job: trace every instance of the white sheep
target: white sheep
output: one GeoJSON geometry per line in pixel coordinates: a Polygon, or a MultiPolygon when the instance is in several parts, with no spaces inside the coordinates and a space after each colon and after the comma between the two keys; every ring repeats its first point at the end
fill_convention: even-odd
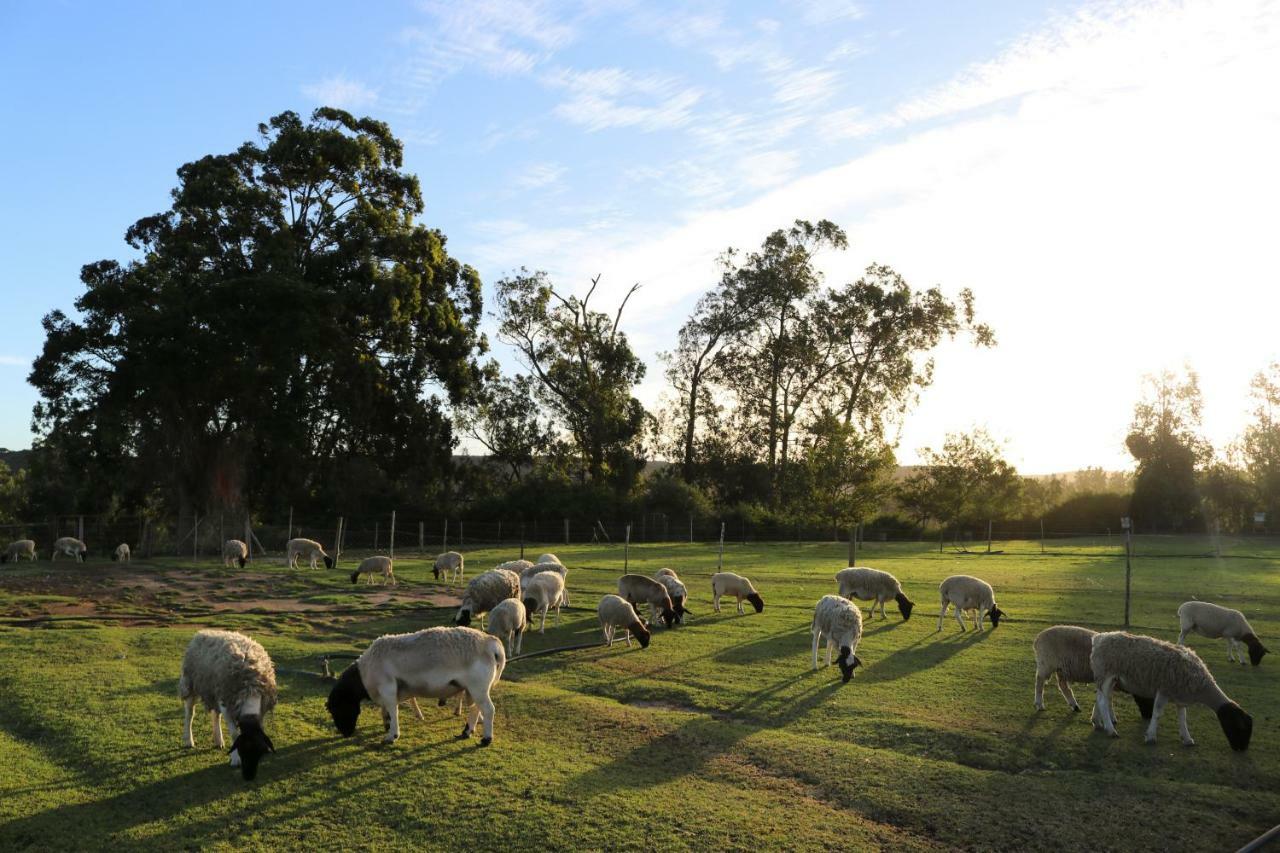
{"type": "Polygon", "coordinates": [[[1180,626],[1179,645],[1184,645],[1186,636],[1192,631],[1212,639],[1223,638],[1227,640],[1229,660],[1245,663],[1243,651],[1239,648],[1240,642],[1248,647],[1250,662],[1256,667],[1268,650],[1261,643],[1242,612],[1207,602],[1189,601],[1181,605],[1177,610],[1180,626]]]}
{"type": "Polygon", "coordinates": [[[523,634],[529,629],[527,607],[519,599],[505,599],[493,608],[488,615],[486,632],[505,641],[508,659],[521,653],[523,634]]]}
{"type": "Polygon", "coordinates": [[[262,727],[263,717],[276,706],[277,690],[274,666],[267,652],[259,643],[241,633],[207,629],[198,632],[188,645],[183,658],[178,693],[184,704],[183,746],[193,748],[192,726],[195,704],[200,700],[211,713],[214,746],[221,750],[224,746],[221,719],[225,715],[232,739],[230,766],[240,767],[244,779],[253,780],[263,754],[275,751],[273,743],[262,727]]]}
{"type": "Polygon", "coordinates": [[[28,539],[24,539],[11,542],[3,553],[0,553],[0,563],[6,563],[11,560],[17,562],[20,558],[25,556],[30,561],[35,561],[37,557],[35,541],[28,539]]]}
{"type": "Polygon", "coordinates": [[[1151,718],[1145,736],[1146,743],[1155,743],[1159,717],[1167,703],[1172,701],[1178,708],[1179,731],[1184,745],[1195,745],[1187,726],[1186,711],[1188,704],[1201,704],[1214,710],[1232,750],[1243,751],[1248,748],[1253,728],[1252,718],[1223,692],[1201,659],[1190,649],[1153,638],[1118,631],[1097,634],[1092,640],[1090,663],[1097,688],[1093,718],[1094,726],[1118,738],[1111,703],[1112,691],[1118,687],[1136,695],[1153,697],[1151,718]]]}
{"type": "Polygon", "coordinates": [[[669,628],[674,624],[676,616],[669,593],[663,584],[647,576],[635,574],[624,574],[618,581],[618,595],[625,599],[634,607],[647,603],[650,607],[650,622],[660,619],[665,626],[669,628]]]}
{"type": "Polygon", "coordinates": [[[821,640],[825,636],[827,644],[826,667],[831,665],[833,648],[839,647],[838,664],[841,670],[843,683],[847,683],[853,675],[854,669],[862,663],[856,654],[856,649],[862,633],[862,616],[858,607],[843,597],[835,595],[824,595],[817,603],[811,625],[813,669],[818,670],[818,651],[821,640]]]}
{"type": "Polygon", "coordinates": [[[885,610],[885,603],[891,599],[896,601],[904,622],[908,620],[915,605],[902,591],[901,585],[894,575],[884,571],[866,567],[849,567],[838,572],[835,576],[838,586],[840,596],[851,599],[871,600],[872,604],[867,615],[873,616],[878,603],[881,619],[886,619],[885,610]]]}
{"type": "Polygon", "coordinates": [[[541,562],[523,567],[520,572],[522,588],[538,575],[547,572],[553,572],[559,575],[563,582],[563,599],[561,603],[565,606],[569,606],[570,604],[567,586],[567,568],[561,564],[553,562],[541,562]]]}
{"type": "Polygon", "coordinates": [[[529,568],[535,565],[533,562],[523,559],[517,559],[498,564],[495,568],[513,572],[519,575],[529,568]]]}
{"type": "Polygon", "coordinates": [[[523,603],[528,613],[532,616],[540,612],[542,617],[539,632],[545,634],[545,623],[548,610],[554,608],[556,616],[554,625],[558,626],[561,604],[564,597],[564,580],[558,573],[553,571],[535,574],[523,588],[521,595],[523,603]]]}
{"type": "Polygon", "coordinates": [[[685,606],[688,599],[687,588],[672,569],[664,567],[655,572],[654,579],[663,584],[671,599],[676,623],[683,624],[685,614],[692,615],[685,606]]]}
{"type": "Polygon", "coordinates": [[[537,558],[536,563],[554,563],[563,565],[561,560],[553,553],[543,553],[537,558]]]}
{"type": "Polygon", "coordinates": [[[455,621],[459,626],[467,626],[475,616],[483,616],[504,599],[520,597],[520,580],[518,575],[511,571],[500,569],[495,569],[484,572],[473,579],[466,588],[455,621]]]}
{"type": "Polygon", "coordinates": [[[982,620],[989,614],[994,628],[998,627],[999,619],[1007,615],[997,607],[994,598],[994,592],[990,584],[980,579],[965,575],[957,575],[946,578],[940,585],[941,607],[937,631],[941,632],[943,620],[950,605],[955,604],[955,616],[962,632],[966,630],[962,612],[972,612],[973,625],[977,631],[982,632],[982,620]]]}
{"type": "Polygon", "coordinates": [[[311,569],[317,569],[317,558],[322,558],[326,568],[332,569],[334,565],[334,559],[325,553],[321,545],[316,541],[304,538],[293,538],[288,541],[286,549],[286,563],[289,568],[296,568],[299,557],[307,558],[311,569]]]}
{"type": "Polygon", "coordinates": [[[246,564],[249,552],[248,547],[245,542],[234,539],[224,541],[223,552],[224,567],[229,567],[233,563],[238,563],[240,568],[244,568],[246,564]]]}
{"type": "Polygon", "coordinates": [[[71,557],[79,562],[84,562],[87,557],[87,547],[84,542],[74,537],[59,537],[54,543],[51,561],[56,561],[60,554],[71,557]]]}
{"type": "Polygon", "coordinates": [[[412,697],[447,699],[462,692],[474,702],[459,739],[469,738],[483,717],[483,735],[480,746],[488,746],[492,741],[495,708],[490,692],[502,675],[506,662],[506,654],[501,640],[468,627],[434,627],[407,634],[387,635],[375,640],[355,662],[343,672],[329,694],[326,704],[337,729],[345,738],[354,735],[363,700],[368,700],[381,707],[385,732],[384,742],[391,743],[399,738],[399,702],[412,697]]]}
{"type": "Polygon", "coordinates": [[[122,543],[117,546],[112,555],[112,560],[129,563],[131,560],[131,550],[129,544],[122,543]]]}
{"type": "Polygon", "coordinates": [[[390,557],[383,555],[376,555],[368,557],[361,561],[356,569],[351,575],[351,583],[356,584],[360,575],[366,575],[371,585],[374,575],[381,575],[384,584],[396,585],[396,579],[394,575],[393,562],[390,557]]]}
{"type": "Polygon", "coordinates": [[[715,612],[720,613],[719,601],[722,596],[731,595],[737,599],[737,611],[740,616],[745,612],[741,602],[745,599],[751,602],[758,614],[764,609],[764,601],[747,578],[731,572],[718,572],[711,576],[713,599],[713,605],[715,612]]]}
{"type": "Polygon", "coordinates": [[[646,648],[650,645],[651,633],[639,617],[630,602],[617,595],[607,594],[601,600],[598,606],[598,616],[605,642],[611,647],[615,638],[616,629],[622,628],[628,647],[631,645],[631,635],[635,635],[642,648],[646,648]]]}
{"type": "MultiPolygon", "coordinates": [[[[1095,680],[1090,662],[1093,638],[1097,632],[1078,626],[1061,625],[1044,629],[1034,638],[1033,645],[1036,667],[1034,698],[1034,707],[1039,711],[1044,711],[1043,688],[1049,678],[1055,676],[1060,691],[1072,711],[1079,712],[1080,708],[1071,687],[1071,682],[1093,684],[1095,680]]],[[[1134,699],[1144,719],[1150,719],[1152,707],[1152,697],[1135,695],[1134,699]]]]}
{"type": "Polygon", "coordinates": [[[436,556],[433,567],[433,574],[437,582],[443,578],[448,583],[461,582],[464,576],[464,557],[461,553],[454,551],[449,551],[436,556]]]}

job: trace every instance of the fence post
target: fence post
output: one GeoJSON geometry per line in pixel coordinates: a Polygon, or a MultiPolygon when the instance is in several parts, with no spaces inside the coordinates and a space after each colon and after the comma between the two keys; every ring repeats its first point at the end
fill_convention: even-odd
{"type": "Polygon", "coordinates": [[[289,512],[288,530],[287,532],[286,541],[287,541],[293,538],[293,525],[294,509],[291,505],[289,512]]]}
{"type": "Polygon", "coordinates": [[[848,566],[852,567],[856,566],[856,527],[849,527],[849,534],[848,559],[848,566]]]}
{"type": "Polygon", "coordinates": [[[689,543],[693,545],[694,537],[694,521],[693,516],[694,515],[690,514],[689,519],[689,543]]]}
{"type": "Polygon", "coordinates": [[[221,549],[225,540],[224,514],[220,512],[219,519],[219,549],[221,549]]]}
{"type": "Polygon", "coordinates": [[[564,522],[564,543],[566,546],[569,545],[570,530],[569,523],[569,519],[565,517],[564,522]]]}
{"type": "Polygon", "coordinates": [[[199,520],[199,515],[194,515],[193,534],[193,561],[198,560],[198,542],[199,520]]]}
{"type": "Polygon", "coordinates": [[[465,546],[464,522],[460,518],[459,525],[459,547],[461,548],[465,546]]]}
{"type": "Polygon", "coordinates": [[[1125,529],[1125,561],[1126,565],[1125,580],[1124,626],[1126,630],[1130,627],[1131,571],[1131,531],[1127,526],[1125,529]]]}
{"type": "Polygon", "coordinates": [[[375,519],[375,532],[373,544],[373,548],[374,552],[378,551],[380,529],[379,526],[379,522],[375,519]]]}
{"type": "Polygon", "coordinates": [[[631,524],[629,523],[626,527],[625,541],[624,546],[624,574],[627,573],[629,566],[629,545],[631,534],[631,524]]]}
{"type": "Polygon", "coordinates": [[[497,533],[496,540],[498,545],[501,545],[502,539],[502,519],[499,519],[497,525],[497,533]]]}
{"type": "Polygon", "coordinates": [[[446,515],[444,522],[444,529],[442,541],[442,552],[448,552],[448,547],[447,543],[448,539],[448,520],[446,515]]]}
{"type": "Polygon", "coordinates": [[[425,550],[424,545],[425,544],[424,537],[424,522],[420,521],[418,525],[419,552],[419,556],[422,556],[425,550]]]}
{"type": "Polygon", "coordinates": [[[253,555],[253,538],[251,534],[251,525],[250,516],[246,513],[244,524],[244,539],[248,552],[248,559],[252,561],[253,555]]]}
{"type": "Polygon", "coordinates": [[[720,531],[718,555],[718,567],[717,571],[722,571],[723,567],[723,548],[724,544],[725,522],[722,521],[720,531]]]}
{"type": "Polygon", "coordinates": [[[1045,552],[1044,537],[1045,539],[1044,526],[1044,522],[1042,517],[1040,520],[1040,548],[1042,556],[1045,552]]]}
{"type": "Polygon", "coordinates": [[[77,537],[80,541],[84,542],[84,518],[81,514],[78,518],[78,526],[77,537]]]}
{"type": "Polygon", "coordinates": [[[521,522],[520,545],[520,559],[524,559],[525,545],[525,526],[523,521],[521,522]]]}
{"type": "Polygon", "coordinates": [[[945,532],[945,526],[940,527],[939,542],[939,549],[938,553],[941,554],[943,553],[944,542],[945,532]]]}
{"type": "Polygon", "coordinates": [[[343,521],[343,517],[339,516],[334,538],[335,562],[341,556],[341,540],[343,521]]]}
{"type": "Polygon", "coordinates": [[[987,550],[986,553],[989,554],[991,553],[992,543],[992,521],[990,518],[988,521],[987,550]]]}
{"type": "Polygon", "coordinates": [[[142,541],[144,557],[148,558],[151,557],[149,535],[149,518],[144,518],[143,522],[142,541]]]}
{"type": "Polygon", "coordinates": [[[389,538],[389,557],[394,558],[395,527],[396,519],[396,511],[394,509],[391,515],[391,524],[389,538]]]}

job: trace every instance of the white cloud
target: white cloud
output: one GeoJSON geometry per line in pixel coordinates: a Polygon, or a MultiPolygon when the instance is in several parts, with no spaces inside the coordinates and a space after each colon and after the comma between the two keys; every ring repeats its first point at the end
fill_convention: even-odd
{"type": "Polygon", "coordinates": [[[525,190],[533,190],[557,184],[566,171],[565,167],[555,163],[539,163],[531,165],[513,181],[518,188],[525,190]]]}
{"type": "Polygon", "coordinates": [[[378,102],[378,92],[362,83],[349,79],[343,75],[335,75],[313,84],[303,85],[302,93],[319,104],[348,110],[368,108],[378,102]]]}
{"type": "Polygon", "coordinates": [[[14,366],[29,367],[34,359],[27,357],[7,355],[0,355],[0,365],[5,366],[14,366]]]}
{"type": "Polygon", "coordinates": [[[592,131],[622,127],[637,127],[645,131],[680,126],[690,122],[694,109],[703,94],[697,87],[683,86],[674,76],[655,74],[636,74],[613,66],[583,71],[560,69],[544,78],[549,85],[566,90],[567,99],[555,107],[555,113],[566,120],[592,131]]]}
{"type": "Polygon", "coordinates": [[[848,0],[791,0],[791,5],[798,8],[805,23],[815,26],[827,25],[835,22],[860,19],[866,14],[860,3],[852,2],[848,0]]]}
{"type": "Polygon", "coordinates": [[[748,186],[755,189],[762,189],[779,185],[791,177],[799,162],[798,156],[792,152],[782,151],[769,151],[746,156],[740,159],[738,166],[743,182],[748,186]]]}

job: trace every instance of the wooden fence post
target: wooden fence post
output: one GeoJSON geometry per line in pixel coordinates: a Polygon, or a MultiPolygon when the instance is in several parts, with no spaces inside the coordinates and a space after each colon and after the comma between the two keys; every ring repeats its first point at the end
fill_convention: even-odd
{"type": "Polygon", "coordinates": [[[343,522],[343,517],[339,516],[335,532],[334,543],[335,557],[334,555],[335,563],[341,554],[341,542],[343,522]]]}
{"type": "Polygon", "coordinates": [[[394,558],[395,531],[396,525],[396,511],[393,509],[391,516],[391,522],[389,538],[389,557],[394,558]]]}
{"type": "Polygon", "coordinates": [[[718,562],[718,571],[723,571],[723,548],[724,544],[725,522],[722,521],[721,525],[719,541],[718,562]]]}

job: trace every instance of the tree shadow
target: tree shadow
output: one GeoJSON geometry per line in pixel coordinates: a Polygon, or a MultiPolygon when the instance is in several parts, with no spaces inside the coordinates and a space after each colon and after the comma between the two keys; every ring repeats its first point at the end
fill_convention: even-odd
{"type": "Polygon", "coordinates": [[[937,638],[936,634],[927,635],[877,661],[870,661],[863,679],[867,682],[879,682],[895,680],[909,676],[942,663],[961,651],[985,640],[989,632],[975,635],[972,631],[962,636],[957,632],[957,636],[937,638]]]}

